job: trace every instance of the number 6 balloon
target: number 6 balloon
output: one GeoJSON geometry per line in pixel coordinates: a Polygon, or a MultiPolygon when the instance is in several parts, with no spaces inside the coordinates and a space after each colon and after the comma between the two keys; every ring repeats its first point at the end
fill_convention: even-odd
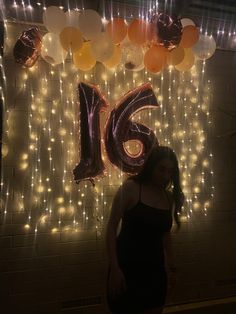
{"type": "Polygon", "coordinates": [[[105,136],[105,144],[107,153],[110,161],[124,172],[134,173],[139,171],[144,162],[145,158],[154,145],[158,144],[157,139],[153,131],[146,126],[130,120],[138,111],[148,108],[153,108],[158,107],[157,100],[150,83],[146,83],[124,95],[119,102],[116,107],[111,113],[106,125],[105,136]],[[142,147],[138,155],[135,156],[128,153],[124,146],[124,143],[130,140],[136,140],[142,143],[142,147]]]}

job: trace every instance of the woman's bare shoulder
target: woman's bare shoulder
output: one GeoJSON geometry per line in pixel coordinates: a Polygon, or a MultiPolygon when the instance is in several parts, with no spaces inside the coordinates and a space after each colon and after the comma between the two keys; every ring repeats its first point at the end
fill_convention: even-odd
{"type": "Polygon", "coordinates": [[[126,179],[123,183],[121,187],[122,189],[123,190],[129,192],[137,192],[139,188],[139,183],[135,179],[130,178],[126,179]]]}
{"type": "Polygon", "coordinates": [[[119,194],[122,195],[122,199],[132,205],[137,202],[138,197],[139,193],[139,184],[136,180],[128,178],[124,181],[119,190],[119,194]]]}
{"type": "Polygon", "coordinates": [[[171,202],[172,204],[174,201],[174,199],[173,192],[169,190],[166,190],[166,195],[167,193],[168,198],[171,202]]]}
{"type": "Polygon", "coordinates": [[[133,207],[137,202],[139,193],[139,184],[136,180],[128,178],[129,179],[125,180],[120,188],[120,193],[121,191],[123,201],[126,203],[126,209],[133,207]]]}

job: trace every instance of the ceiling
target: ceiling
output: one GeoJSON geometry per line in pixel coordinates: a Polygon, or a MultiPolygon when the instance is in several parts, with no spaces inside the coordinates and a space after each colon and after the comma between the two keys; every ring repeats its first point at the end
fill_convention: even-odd
{"type": "Polygon", "coordinates": [[[52,6],[50,5],[63,6],[67,10],[68,8],[72,9],[76,7],[79,8],[88,8],[96,10],[100,13],[104,13],[104,9],[111,8],[128,8],[132,9],[134,13],[142,7],[142,10],[146,10],[158,3],[159,10],[164,11],[171,12],[179,16],[188,15],[199,17],[206,16],[216,19],[224,19],[231,21],[232,17],[236,18],[236,0],[160,0],[114,0],[110,1],[106,0],[36,0],[23,0],[25,6],[25,10],[23,10],[22,0],[1,0],[0,1],[5,12],[6,18],[15,17],[18,12],[19,17],[24,16],[24,18],[29,19],[32,17],[35,21],[40,22],[40,17],[43,6],[52,6]],[[27,10],[29,3],[35,10],[27,10]],[[17,9],[13,7],[14,2],[18,5],[17,9]],[[22,13],[21,11],[26,11],[22,13]]]}

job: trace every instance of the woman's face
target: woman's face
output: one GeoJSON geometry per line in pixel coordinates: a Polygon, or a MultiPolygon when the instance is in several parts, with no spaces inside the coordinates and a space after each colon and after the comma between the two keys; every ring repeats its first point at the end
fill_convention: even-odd
{"type": "Polygon", "coordinates": [[[173,178],[174,166],[173,162],[169,159],[168,158],[164,158],[160,160],[154,168],[154,170],[152,174],[152,181],[153,183],[161,188],[166,188],[173,178]]]}

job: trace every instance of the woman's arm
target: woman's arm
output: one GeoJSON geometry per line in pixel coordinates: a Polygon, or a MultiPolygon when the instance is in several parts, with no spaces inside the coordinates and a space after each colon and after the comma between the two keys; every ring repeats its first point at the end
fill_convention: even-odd
{"type": "Polygon", "coordinates": [[[115,196],[113,200],[110,216],[107,226],[106,237],[107,250],[108,256],[108,260],[111,267],[118,267],[118,264],[116,250],[116,242],[117,232],[118,226],[123,215],[124,211],[132,206],[135,184],[132,180],[127,180],[119,189],[115,196]]]}
{"type": "Polygon", "coordinates": [[[111,210],[110,216],[107,227],[106,238],[107,249],[109,266],[108,289],[110,298],[114,299],[126,289],[125,277],[118,263],[116,248],[116,243],[117,231],[119,223],[122,217],[125,210],[133,206],[133,198],[136,194],[135,193],[135,184],[132,180],[127,180],[119,189],[114,198],[111,210]]]}

